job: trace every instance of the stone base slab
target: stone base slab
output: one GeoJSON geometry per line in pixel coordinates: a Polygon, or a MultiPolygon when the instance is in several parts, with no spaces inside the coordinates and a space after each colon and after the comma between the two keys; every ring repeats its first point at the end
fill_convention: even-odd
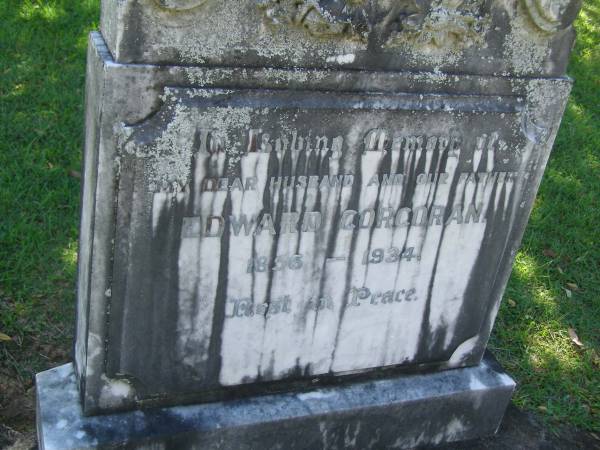
{"type": "Polygon", "coordinates": [[[39,446],[41,450],[106,449],[120,448],[135,449],[261,449],[360,449],[405,448],[471,439],[493,434],[497,431],[515,386],[514,382],[491,356],[486,356],[479,366],[426,374],[406,375],[304,391],[260,396],[222,402],[163,408],[89,417],[83,416],[73,366],[68,364],[37,375],[37,419],[39,446]]]}

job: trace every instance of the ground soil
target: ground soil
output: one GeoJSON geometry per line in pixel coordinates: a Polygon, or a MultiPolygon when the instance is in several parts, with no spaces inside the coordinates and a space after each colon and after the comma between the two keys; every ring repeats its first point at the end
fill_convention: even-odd
{"type": "Polygon", "coordinates": [[[507,411],[502,425],[497,435],[487,438],[437,447],[437,450],[561,450],[571,450],[575,449],[590,450],[600,449],[600,436],[580,430],[571,426],[559,425],[551,429],[534,413],[523,411],[511,404],[507,411]]]}

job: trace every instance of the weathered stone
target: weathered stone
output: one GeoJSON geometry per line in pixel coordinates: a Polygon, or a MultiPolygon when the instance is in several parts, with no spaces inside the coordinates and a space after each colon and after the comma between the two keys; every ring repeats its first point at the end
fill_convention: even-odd
{"type": "Polygon", "coordinates": [[[73,448],[103,448],[121,444],[131,448],[331,448],[430,444],[487,435],[497,428],[514,382],[482,359],[498,308],[563,112],[572,81],[563,76],[574,35],[571,25],[579,7],[578,0],[302,0],[105,0],[102,12],[102,35],[92,32],[88,54],[86,138],[78,282],[78,312],[74,367],[82,406],[79,410],[72,372],[66,367],[41,375],[38,381],[40,439],[48,448],[71,440],[73,448]],[[66,406],[55,414],[48,405],[62,403],[66,406]]]}
{"type": "Polygon", "coordinates": [[[580,0],[302,0],[108,0],[104,2],[101,27],[109,48],[117,61],[125,63],[147,63],[177,65],[207,65],[324,68],[357,68],[373,70],[440,70],[448,73],[499,75],[511,74],[522,75],[560,76],[564,73],[574,36],[571,24],[580,6],[580,0]]]}
{"type": "Polygon", "coordinates": [[[229,449],[233,450],[278,449],[374,449],[393,448],[402,449],[467,439],[494,433],[498,428],[514,387],[513,381],[489,357],[476,367],[419,375],[407,375],[391,378],[312,389],[301,393],[288,392],[245,399],[187,406],[180,406],[89,417],[82,414],[75,377],[70,364],[37,375],[39,450],[76,450],[126,448],[131,449],[229,449]]]}
{"type": "Polygon", "coordinates": [[[479,364],[571,86],[567,79],[523,79],[378,72],[169,67],[116,64],[97,35],[90,46],[89,129],[86,163],[79,299],[80,307],[76,359],[86,414],[145,405],[186,403],[300,387],[344,375],[385,370],[445,369],[479,364]]]}

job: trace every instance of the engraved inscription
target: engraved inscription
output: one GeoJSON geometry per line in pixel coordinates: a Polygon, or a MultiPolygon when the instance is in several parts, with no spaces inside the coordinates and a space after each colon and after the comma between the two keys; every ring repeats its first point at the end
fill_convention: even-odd
{"type": "MultiPolygon", "coordinates": [[[[295,305],[290,294],[285,296],[270,299],[262,303],[254,303],[252,297],[236,298],[228,299],[225,317],[229,319],[252,318],[271,318],[272,316],[293,314],[295,305]]],[[[313,296],[304,301],[301,307],[308,311],[318,312],[335,310],[334,302],[330,296],[313,296]]],[[[399,302],[403,299],[407,301],[414,300],[412,291],[407,294],[404,290],[398,292],[395,301],[399,302]]],[[[353,306],[361,306],[358,302],[353,300],[354,302],[353,306]]],[[[385,297],[386,301],[389,296],[386,292],[385,297]]],[[[381,295],[377,294],[373,298],[381,297],[381,295]]],[[[375,299],[371,303],[376,304],[375,299]]],[[[359,292],[363,292],[364,289],[359,292]]]]}
{"type": "Polygon", "coordinates": [[[268,302],[253,304],[252,297],[228,299],[228,309],[226,312],[226,318],[239,318],[259,316],[268,317],[283,314],[291,314],[292,302],[291,297],[287,295],[279,298],[272,299],[268,302]]]}
{"type": "Polygon", "coordinates": [[[370,289],[366,287],[356,288],[358,287],[353,287],[350,292],[349,302],[348,305],[352,307],[359,307],[363,305],[382,305],[395,303],[410,302],[417,301],[416,293],[416,289],[412,288],[411,289],[389,290],[385,291],[370,289]]]}
{"type": "MultiPolygon", "coordinates": [[[[351,210],[342,211],[339,222],[333,225],[340,230],[347,230],[381,228],[426,227],[485,222],[483,205],[468,204],[466,208],[461,205],[449,207],[439,205],[395,208],[391,207],[368,208],[361,211],[351,210]]],[[[281,213],[281,219],[277,220],[269,213],[249,216],[242,214],[238,216],[233,215],[228,217],[212,215],[205,218],[199,217],[185,217],[183,228],[184,237],[193,237],[220,238],[227,228],[233,236],[259,236],[264,233],[274,236],[291,233],[315,233],[332,224],[325,221],[320,211],[306,211],[302,214],[295,212],[281,213]]],[[[460,180],[466,183],[474,183],[484,178],[472,173],[461,173],[460,180]]],[[[495,174],[497,177],[485,177],[490,179],[503,180],[514,178],[516,174],[495,174]]],[[[282,259],[273,262],[273,270],[284,270],[276,267],[286,267],[282,259]]],[[[257,267],[270,267],[270,262],[260,259],[261,263],[256,262],[257,267]]],[[[267,268],[250,270],[265,271],[267,268]]],[[[301,255],[295,255],[289,258],[301,257],[301,255]]]]}
{"type": "Polygon", "coordinates": [[[253,258],[248,262],[247,269],[247,273],[258,272],[290,270],[300,270],[303,265],[303,255],[280,255],[275,257],[273,261],[271,261],[265,256],[261,256],[253,258]]]}
{"type": "Polygon", "coordinates": [[[371,264],[390,263],[399,263],[401,260],[412,261],[414,257],[417,261],[420,260],[420,256],[416,255],[414,247],[410,247],[403,250],[396,247],[391,247],[387,249],[381,248],[369,249],[365,250],[362,260],[363,265],[371,264]]]}
{"type": "Polygon", "coordinates": [[[542,170],[537,144],[524,133],[518,98],[474,98],[331,94],[324,110],[310,93],[241,92],[170,90],[165,95],[165,106],[145,123],[124,128],[118,162],[119,190],[119,241],[131,244],[114,258],[121,284],[113,287],[112,298],[169,308],[171,327],[179,333],[172,351],[181,363],[182,378],[193,372],[195,381],[229,386],[245,383],[283,379],[294,373],[309,376],[401,364],[418,364],[439,361],[480,330],[486,302],[508,242],[531,181],[542,170]],[[210,361],[214,354],[220,355],[218,371],[210,361]],[[424,342],[422,330],[429,330],[430,341],[424,342]]]}

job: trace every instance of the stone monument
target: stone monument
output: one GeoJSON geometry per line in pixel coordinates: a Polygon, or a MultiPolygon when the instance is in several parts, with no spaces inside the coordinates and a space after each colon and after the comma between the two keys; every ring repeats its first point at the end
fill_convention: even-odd
{"type": "Polygon", "coordinates": [[[484,351],[572,84],[564,73],[574,38],[572,23],[580,7],[578,0],[103,0],[100,33],[91,33],[88,55],[86,125],[74,363],[38,374],[38,433],[41,449],[147,448],[152,449],[269,449],[408,448],[486,436],[497,431],[515,384],[484,351]]]}

